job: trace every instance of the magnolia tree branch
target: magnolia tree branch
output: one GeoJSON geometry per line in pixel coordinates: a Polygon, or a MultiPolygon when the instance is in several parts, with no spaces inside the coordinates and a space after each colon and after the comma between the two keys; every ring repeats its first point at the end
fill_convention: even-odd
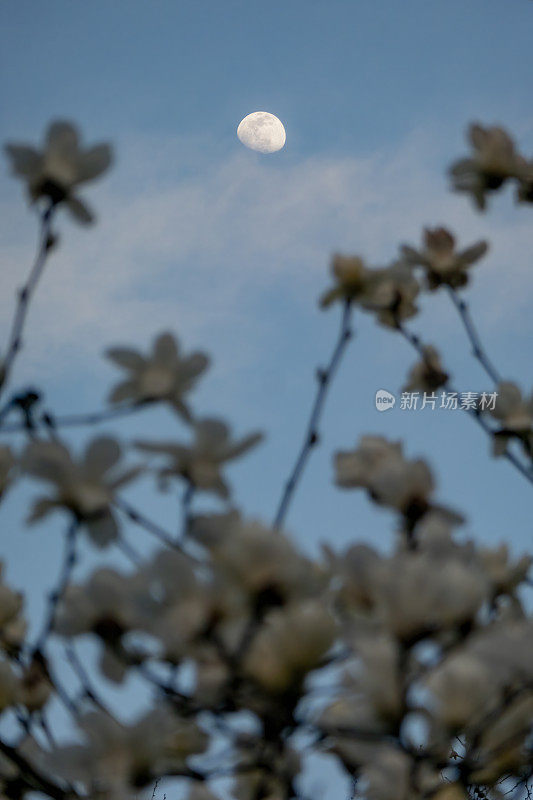
{"type": "Polygon", "coordinates": [[[43,214],[41,218],[41,225],[38,250],[32,269],[26,282],[19,292],[18,301],[5,355],[2,364],[3,379],[2,386],[5,386],[8,382],[15,359],[22,345],[23,330],[31,301],[44,269],[48,255],[53,245],[53,239],[51,229],[52,220],[55,207],[52,203],[43,214]]]}
{"type": "Polygon", "coordinates": [[[482,345],[479,334],[474,324],[468,305],[457,293],[452,287],[447,287],[449,295],[454,305],[457,310],[465,330],[472,346],[472,351],[473,355],[483,368],[488,376],[496,385],[501,382],[501,378],[497,369],[495,368],[482,345]]]}
{"type": "Polygon", "coordinates": [[[318,386],[302,445],[284,489],[274,520],[274,528],[279,529],[282,525],[302,474],[312,450],[319,443],[319,433],[318,428],[325,405],[327,394],[350,339],[353,334],[351,327],[351,304],[348,299],[344,305],[339,332],[329,363],[325,369],[318,368],[316,375],[318,386]]]}

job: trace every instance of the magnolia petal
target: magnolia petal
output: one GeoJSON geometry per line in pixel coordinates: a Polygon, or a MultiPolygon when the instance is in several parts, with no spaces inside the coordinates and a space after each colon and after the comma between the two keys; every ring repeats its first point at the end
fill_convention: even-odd
{"type": "Polygon", "coordinates": [[[131,348],[117,347],[115,348],[109,348],[105,353],[106,357],[123,368],[135,371],[142,368],[145,364],[145,360],[139,352],[131,348]]]}
{"type": "Polygon", "coordinates": [[[137,399],[137,383],[131,379],[120,383],[112,390],[108,397],[108,402],[112,404],[120,403],[126,400],[137,399]]]}
{"type": "Polygon", "coordinates": [[[265,438],[262,432],[255,432],[245,437],[226,450],[224,461],[225,460],[231,460],[238,457],[261,442],[265,438]]]}
{"type": "Polygon", "coordinates": [[[120,447],[116,441],[109,437],[98,437],[90,442],[87,447],[85,453],[84,464],[86,473],[92,477],[99,477],[106,472],[118,462],[121,454],[120,447]]]}
{"type": "Polygon", "coordinates": [[[29,146],[10,144],[6,144],[4,148],[6,153],[11,160],[12,169],[14,173],[27,177],[37,174],[41,169],[43,160],[41,155],[33,148],[29,146]]]}
{"type": "Polygon", "coordinates": [[[91,224],[94,220],[94,216],[90,209],[80,199],[73,196],[69,196],[66,201],[68,209],[77,221],[83,224],[91,224]]]}
{"type": "Polygon", "coordinates": [[[158,336],[154,342],[153,351],[153,360],[159,364],[172,366],[177,362],[179,348],[176,340],[172,334],[167,332],[158,336]]]}
{"type": "Polygon", "coordinates": [[[462,251],[459,255],[459,259],[465,264],[469,265],[480,259],[488,250],[488,244],[486,241],[482,240],[462,251]]]}
{"type": "Polygon", "coordinates": [[[108,144],[102,143],[86,150],[79,158],[78,175],[77,182],[93,180],[107,170],[112,162],[113,158],[112,147],[108,144]]]}

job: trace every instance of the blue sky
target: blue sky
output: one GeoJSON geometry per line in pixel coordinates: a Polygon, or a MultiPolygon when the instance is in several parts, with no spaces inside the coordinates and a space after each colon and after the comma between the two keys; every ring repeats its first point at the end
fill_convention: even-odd
{"type": "MultiPolygon", "coordinates": [[[[504,374],[531,389],[531,209],[515,208],[508,194],[496,196],[484,216],[474,211],[466,198],[450,194],[444,172],[451,161],[465,152],[464,129],[470,120],[507,124],[527,152],[533,152],[531,100],[533,3],[528,0],[348,0],[165,2],[160,0],[75,3],[66,0],[22,1],[1,6],[1,139],[38,141],[51,117],[78,121],[87,141],[112,140],[118,157],[111,174],[86,192],[100,219],[92,230],[82,230],[60,217],[61,248],[52,259],[31,313],[24,353],[14,377],[16,387],[37,382],[45,389],[48,405],[58,412],[101,409],[115,371],[100,356],[107,344],[132,343],[145,347],[158,330],[173,328],[190,350],[201,346],[212,354],[215,365],[197,392],[197,411],[228,417],[238,433],[261,427],[268,434],[264,447],[230,470],[236,498],[248,512],[269,520],[300,441],[312,398],[314,369],[328,357],[338,324],[337,312],[319,312],[316,299],[328,282],[327,265],[332,251],[359,252],[375,265],[389,261],[402,241],[417,242],[423,225],[448,224],[466,245],[485,236],[493,246],[466,294],[492,357],[504,374]],[[287,144],[282,152],[265,157],[244,149],[235,136],[239,119],[258,108],[277,114],[286,126],[287,144]]],[[[404,440],[408,454],[428,456],[439,482],[439,498],[467,514],[467,533],[491,544],[505,537],[517,551],[531,547],[530,486],[506,464],[489,458],[489,444],[462,412],[376,412],[373,397],[379,387],[397,391],[414,359],[404,343],[366,317],[355,317],[357,333],[332,392],[323,424],[322,448],[314,456],[290,514],[289,527],[304,547],[316,548],[321,540],[340,548],[355,536],[388,547],[394,535],[394,519],[370,506],[362,494],[342,493],[332,487],[331,453],[352,446],[362,433],[381,433],[404,440]]],[[[18,527],[33,488],[25,484],[8,496],[3,508],[8,575],[16,584],[31,585],[30,606],[38,613],[42,588],[53,580],[63,520],[24,532],[18,527]]],[[[26,210],[20,186],[6,177],[1,186],[3,289],[0,305],[1,331],[8,331],[14,293],[30,263],[35,240],[35,218],[26,210]]],[[[475,391],[488,388],[445,297],[423,297],[423,313],[411,326],[440,348],[458,386],[475,391]]],[[[179,438],[186,433],[169,415],[145,412],[142,436],[179,438]]],[[[173,498],[156,503],[148,481],[135,494],[145,510],[170,526],[176,511],[173,498]]],[[[140,429],[126,420],[109,428],[126,441],[140,429]]],[[[70,440],[81,444],[90,432],[76,431],[70,440]]]]}

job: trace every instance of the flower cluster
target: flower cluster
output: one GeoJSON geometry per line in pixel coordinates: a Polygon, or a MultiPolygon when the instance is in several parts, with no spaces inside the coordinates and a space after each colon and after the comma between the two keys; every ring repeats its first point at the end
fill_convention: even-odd
{"type": "Polygon", "coordinates": [[[517,182],[517,199],[524,202],[533,202],[533,161],[525,159],[518,151],[511,136],[502,128],[497,126],[485,127],[479,124],[472,124],[468,131],[468,138],[473,150],[472,156],[458,160],[449,168],[454,189],[471,195],[477,208],[483,211],[486,207],[486,195],[499,189],[510,179],[517,182]]]}

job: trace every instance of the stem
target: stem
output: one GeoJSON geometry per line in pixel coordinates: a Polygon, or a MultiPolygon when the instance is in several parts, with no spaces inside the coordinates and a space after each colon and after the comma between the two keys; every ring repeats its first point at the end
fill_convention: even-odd
{"type": "Polygon", "coordinates": [[[37,640],[32,652],[37,653],[41,652],[54,626],[58,605],[64,594],[69,582],[72,571],[76,561],[76,537],[78,529],[78,521],[74,520],[69,527],[66,538],[64,556],[58,582],[55,589],[50,594],[49,599],[48,610],[42,630],[37,640]]]}
{"type": "Polygon", "coordinates": [[[448,287],[448,293],[460,317],[465,330],[472,346],[472,354],[481,365],[492,381],[496,384],[501,383],[501,377],[489,358],[482,345],[481,340],[470,313],[468,305],[464,300],[460,299],[457,293],[452,287],[448,287]]]}
{"type": "Polygon", "coordinates": [[[121,511],[134,523],[145,529],[148,532],[155,536],[166,545],[181,552],[189,558],[193,559],[194,557],[187,553],[180,544],[174,540],[170,534],[158,525],[135,509],[130,504],[116,496],[114,500],[114,505],[121,511]]]}
{"type": "Polygon", "coordinates": [[[352,334],[350,325],[351,305],[349,299],[345,303],[339,332],[333,352],[327,367],[317,371],[318,387],[302,445],[284,489],[273,524],[275,529],[279,529],[283,523],[292,499],[312,449],[318,444],[319,438],[318,426],[322,415],[328,390],[352,334]]]}
{"type": "MultiPolygon", "coordinates": [[[[126,416],[133,413],[141,408],[142,403],[133,403],[131,404],[126,404],[96,412],[55,416],[49,412],[44,412],[35,420],[39,424],[43,424],[53,430],[58,428],[69,427],[88,426],[97,424],[108,420],[126,416]]],[[[15,433],[23,431],[27,426],[23,423],[13,423],[1,427],[3,433],[15,433]]],[[[0,424],[5,414],[14,406],[11,400],[1,412],[0,410],[0,424]]]]}
{"type": "Polygon", "coordinates": [[[181,527],[178,535],[181,541],[184,542],[188,536],[192,520],[191,507],[195,491],[195,485],[188,481],[181,500],[181,527]]]}
{"type": "Polygon", "coordinates": [[[38,249],[35,260],[27,280],[19,292],[17,305],[8,343],[6,354],[3,361],[3,387],[7,384],[16,357],[22,345],[22,335],[30,303],[45,266],[48,254],[52,246],[51,229],[52,218],[55,207],[52,203],[42,215],[38,249]]]}

